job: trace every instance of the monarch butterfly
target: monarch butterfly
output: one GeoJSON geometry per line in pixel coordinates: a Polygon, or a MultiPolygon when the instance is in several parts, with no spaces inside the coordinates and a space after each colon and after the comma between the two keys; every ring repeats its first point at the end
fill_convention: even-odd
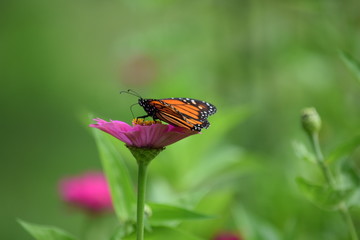
{"type": "Polygon", "coordinates": [[[155,99],[144,99],[135,92],[129,89],[128,91],[123,91],[119,93],[125,92],[133,95],[139,97],[138,104],[143,107],[147,114],[138,118],[152,117],[154,120],[158,119],[162,121],[166,122],[172,125],[188,129],[195,131],[200,131],[204,128],[208,128],[210,124],[207,118],[211,115],[215,114],[217,110],[215,106],[207,102],[199,100],[188,98],[177,98],[155,99]]]}

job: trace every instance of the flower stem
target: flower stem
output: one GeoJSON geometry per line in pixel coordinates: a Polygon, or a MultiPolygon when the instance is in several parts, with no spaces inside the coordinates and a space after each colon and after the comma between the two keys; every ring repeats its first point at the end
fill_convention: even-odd
{"type": "Polygon", "coordinates": [[[319,134],[315,133],[311,135],[311,142],[315,152],[316,156],[316,160],[320,167],[328,184],[332,189],[333,187],[334,189],[335,185],[334,179],[330,170],[327,164],[325,163],[323,155],[320,147],[318,135],[319,134]]]}
{"type": "Polygon", "coordinates": [[[144,210],[145,200],[146,186],[146,182],[147,170],[148,162],[144,161],[138,161],[138,182],[137,211],[137,240],[143,240],[144,236],[144,210]]]}
{"type": "Polygon", "coordinates": [[[159,153],[166,148],[140,148],[132,146],[127,146],[136,160],[138,164],[138,183],[137,206],[137,240],[144,240],[144,212],[145,200],[146,186],[147,168],[149,164],[159,153]]]}
{"type": "MultiPolygon", "coordinates": [[[[323,173],[325,178],[328,185],[333,189],[336,187],[336,184],[333,176],[330,170],[330,169],[324,160],[324,159],[320,146],[318,136],[318,132],[310,134],[310,139],[316,156],[316,160],[320,167],[323,173]]],[[[345,202],[342,201],[339,205],[339,210],[345,221],[348,227],[351,237],[352,240],[357,240],[359,239],[357,235],[355,227],[347,206],[345,202]]]]}

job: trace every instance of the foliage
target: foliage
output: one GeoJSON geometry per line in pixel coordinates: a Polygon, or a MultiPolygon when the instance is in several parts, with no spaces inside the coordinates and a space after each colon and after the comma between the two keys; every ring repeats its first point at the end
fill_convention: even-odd
{"type": "Polygon", "coordinates": [[[31,224],[23,221],[19,221],[20,224],[37,240],[75,240],[75,238],[70,235],[62,230],[54,227],[37,225],[35,224],[31,224]]]}
{"type": "MultiPolygon", "coordinates": [[[[219,112],[209,119],[211,126],[200,135],[170,147],[159,156],[149,169],[149,189],[147,199],[151,202],[176,207],[212,218],[176,222],[176,226],[152,226],[154,234],[181,230],[205,239],[211,239],[215,233],[225,230],[237,231],[247,239],[262,239],[269,234],[274,239],[347,239],[345,227],[340,216],[332,211],[325,211],[309,203],[310,195],[304,195],[295,178],[300,175],[311,186],[322,186],[324,180],[299,124],[299,110],[314,105],[323,119],[320,141],[326,160],[335,176],[339,190],[350,191],[349,196],[344,196],[350,207],[350,212],[359,230],[359,156],[358,141],[360,113],[358,70],[360,56],[358,22],[359,1],[262,0],[250,1],[181,1],[177,0],[161,1],[21,1],[0,1],[1,60],[0,65],[2,120],[2,138],[1,145],[2,161],[0,186],[2,190],[0,223],[1,227],[0,239],[33,239],[13,220],[19,218],[61,227],[81,238],[85,217],[67,209],[59,203],[56,185],[61,176],[104,167],[111,179],[124,187],[115,191],[113,185],[113,197],[119,199],[115,216],[100,216],[116,226],[110,234],[116,239],[131,232],[133,227],[132,193],[135,189],[136,164],[127,149],[113,139],[99,135],[110,149],[108,153],[94,142],[85,128],[90,122],[85,114],[92,112],[105,119],[118,119],[130,122],[132,117],[129,107],[138,100],[130,96],[118,95],[119,91],[131,88],[146,98],[189,97],[206,100],[216,105],[219,112]],[[291,146],[294,139],[302,146],[295,152],[307,161],[297,161],[291,146]],[[108,169],[122,169],[126,166],[128,173],[112,176],[108,169]],[[236,217],[246,219],[235,221],[236,217]]],[[[144,115],[140,107],[133,106],[134,117],[144,115]]]]}

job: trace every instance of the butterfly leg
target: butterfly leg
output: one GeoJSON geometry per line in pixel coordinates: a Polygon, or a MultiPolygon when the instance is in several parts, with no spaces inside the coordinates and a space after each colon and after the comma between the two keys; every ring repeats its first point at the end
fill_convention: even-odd
{"type": "Polygon", "coordinates": [[[149,117],[149,115],[146,115],[142,116],[136,117],[136,119],[142,118],[143,119],[147,117],[149,117]]]}
{"type": "Polygon", "coordinates": [[[154,121],[158,120],[160,119],[155,116],[147,115],[145,115],[143,116],[136,117],[136,119],[144,119],[148,117],[152,117],[154,121]]]}

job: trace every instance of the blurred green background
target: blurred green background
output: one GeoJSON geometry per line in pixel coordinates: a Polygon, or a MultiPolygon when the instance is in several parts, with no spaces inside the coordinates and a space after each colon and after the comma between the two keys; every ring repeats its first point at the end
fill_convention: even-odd
{"type": "MultiPolygon", "coordinates": [[[[294,180],[297,175],[305,175],[302,163],[296,158],[292,146],[293,140],[308,141],[299,124],[300,109],[314,105],[322,116],[324,124],[320,137],[325,154],[342,142],[359,133],[359,107],[360,83],[340,58],[339,51],[345,51],[360,60],[360,2],[355,0],[331,1],[298,0],[294,1],[235,0],[191,1],[187,0],[125,1],[106,0],[44,1],[6,1],[0,1],[0,61],[2,129],[1,156],[0,239],[32,239],[15,220],[19,218],[31,222],[58,226],[78,236],[85,217],[70,211],[60,202],[57,191],[57,183],[62,177],[101,167],[94,141],[86,125],[92,122],[86,117],[89,112],[105,119],[117,119],[130,122],[132,118],[129,106],[138,100],[131,95],[119,95],[119,91],[131,88],[146,98],[188,97],[209,101],[218,107],[218,113],[209,119],[213,125],[200,136],[186,140],[188,145],[215,142],[212,152],[226,153],[229,146],[243,153],[238,155],[245,163],[247,171],[239,171],[228,188],[215,189],[197,208],[203,212],[219,215],[219,219],[193,226],[195,232],[205,237],[223,229],[235,230],[231,215],[235,205],[243,209],[272,233],[284,239],[346,239],[346,228],[337,213],[325,212],[308,202],[299,192],[294,180]],[[210,132],[229,127],[228,132],[220,139],[210,132]],[[213,233],[206,228],[211,223],[213,233]]],[[[191,168],[192,152],[178,153],[176,144],[170,147],[175,156],[166,161],[166,154],[157,161],[150,172],[150,182],[162,176],[171,180],[171,172],[181,160],[187,156],[187,168],[191,168]]],[[[357,227],[360,228],[360,211],[356,208],[352,212],[357,227]]],[[[134,107],[136,117],[144,114],[139,107],[134,107]]],[[[222,161],[223,155],[219,154],[218,161],[222,161]]]]}

